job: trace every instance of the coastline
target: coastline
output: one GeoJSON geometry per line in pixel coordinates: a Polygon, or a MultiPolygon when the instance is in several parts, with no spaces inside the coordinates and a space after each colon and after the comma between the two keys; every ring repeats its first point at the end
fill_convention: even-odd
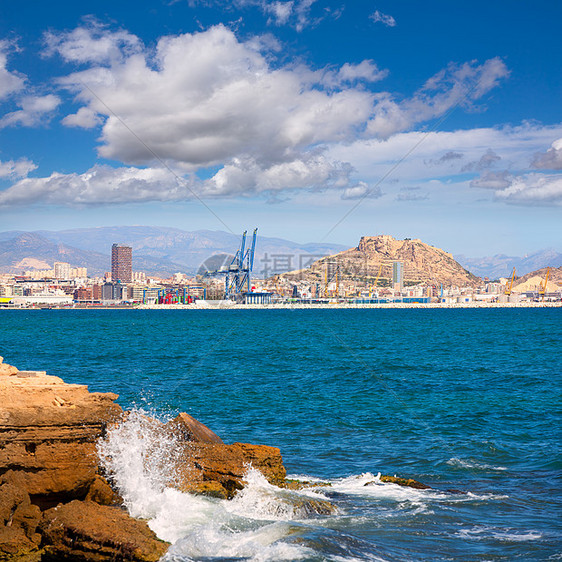
{"type": "Polygon", "coordinates": [[[330,310],[339,309],[495,309],[548,308],[562,308],[562,301],[550,302],[493,303],[481,302],[457,303],[335,303],[286,303],[264,304],[246,304],[228,303],[224,301],[200,301],[194,304],[142,304],[129,306],[125,305],[105,306],[54,306],[32,307],[0,307],[0,311],[13,310],[29,311],[38,310],[181,310],[263,310],[283,309],[292,310],[302,309],[311,310],[326,309],[330,310]]]}

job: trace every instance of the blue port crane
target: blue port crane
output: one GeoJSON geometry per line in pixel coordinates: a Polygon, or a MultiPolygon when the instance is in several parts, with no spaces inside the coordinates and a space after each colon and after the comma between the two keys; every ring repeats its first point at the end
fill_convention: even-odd
{"type": "Polygon", "coordinates": [[[255,228],[252,238],[251,246],[246,248],[247,231],[244,231],[239,248],[229,265],[213,272],[209,274],[225,274],[225,299],[242,300],[243,294],[251,292],[251,273],[253,269],[257,232],[259,229],[255,228]]]}

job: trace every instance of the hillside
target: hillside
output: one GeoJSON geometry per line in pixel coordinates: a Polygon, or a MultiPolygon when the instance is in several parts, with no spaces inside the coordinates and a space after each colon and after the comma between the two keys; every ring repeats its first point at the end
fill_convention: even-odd
{"type": "MultiPolygon", "coordinates": [[[[22,231],[0,232],[0,272],[17,272],[33,268],[44,269],[47,262],[51,268],[54,261],[67,261],[74,267],[80,266],[87,267],[90,273],[97,275],[109,270],[111,245],[116,242],[130,245],[133,249],[133,270],[166,277],[176,272],[196,273],[205,261],[217,255],[233,255],[239,247],[241,235],[218,231],[200,230],[192,232],[174,228],[164,227],[135,226],[130,227],[117,226],[113,227],[87,228],[58,231],[39,231],[31,233],[22,231]],[[27,262],[20,262],[27,257],[27,262]]],[[[254,271],[257,276],[286,271],[298,267],[306,260],[315,259],[341,250],[346,247],[337,244],[297,243],[284,239],[262,236],[258,233],[254,271]]]]}
{"type": "MultiPolygon", "coordinates": [[[[87,267],[89,275],[101,275],[105,272],[111,270],[111,255],[89,250],[85,250],[50,240],[36,233],[19,233],[16,237],[0,240],[0,273],[8,273],[23,274],[26,270],[35,269],[48,269],[53,267],[54,262],[58,261],[67,262],[73,267],[87,267]]],[[[169,275],[170,271],[178,271],[179,265],[167,260],[159,260],[144,256],[133,255],[133,269],[147,272],[153,275],[169,275]]]]}
{"type": "MultiPolygon", "coordinates": [[[[521,293],[531,291],[537,291],[545,279],[547,268],[543,268],[533,271],[515,280],[513,288],[513,291],[521,293]]],[[[549,279],[547,287],[547,292],[554,292],[559,291],[562,286],[562,267],[550,268],[549,275],[549,279]]]]}
{"type": "Polygon", "coordinates": [[[304,280],[308,282],[322,282],[325,278],[325,273],[328,262],[338,263],[340,270],[340,280],[350,279],[368,283],[375,279],[382,263],[381,277],[383,284],[388,284],[392,274],[392,261],[401,261],[404,265],[404,276],[405,286],[420,283],[435,285],[475,286],[479,284],[480,280],[461,266],[449,253],[415,239],[398,240],[388,235],[362,237],[357,247],[315,261],[309,268],[284,274],[280,277],[288,281],[304,280]]]}

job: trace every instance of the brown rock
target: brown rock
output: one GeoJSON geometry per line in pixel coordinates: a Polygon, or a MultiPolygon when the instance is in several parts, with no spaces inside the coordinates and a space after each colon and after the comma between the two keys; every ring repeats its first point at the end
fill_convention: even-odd
{"type": "Polygon", "coordinates": [[[31,504],[29,496],[22,488],[15,483],[7,481],[4,476],[0,488],[0,559],[9,556],[21,556],[37,550],[41,537],[36,531],[41,515],[39,508],[31,504]]]}
{"type": "Polygon", "coordinates": [[[169,544],[158,539],[145,522],[133,519],[119,508],[99,505],[89,501],[79,501],[75,500],[67,504],[58,506],[45,512],[40,525],[45,545],[45,552],[50,556],[60,558],[69,558],[89,562],[122,561],[156,562],[166,551],[169,544]]]}
{"type": "MultiPolygon", "coordinates": [[[[431,489],[431,487],[413,479],[409,479],[401,478],[396,476],[382,475],[380,478],[380,482],[387,483],[391,483],[396,484],[400,486],[409,487],[416,489],[431,489]]],[[[376,482],[369,482],[364,485],[371,485],[376,484],[376,482]]]]}
{"type": "Polygon", "coordinates": [[[285,480],[286,474],[286,470],[283,464],[279,448],[261,445],[257,445],[241,443],[234,443],[231,447],[240,449],[243,457],[246,464],[251,464],[253,468],[258,469],[266,478],[271,483],[277,485],[285,480]]]}
{"type": "Polygon", "coordinates": [[[187,491],[195,490],[203,482],[218,482],[226,491],[230,499],[236,492],[244,487],[244,476],[250,466],[262,472],[267,479],[274,484],[284,478],[285,472],[280,452],[278,448],[261,445],[253,445],[236,443],[232,445],[201,443],[190,442],[185,444],[178,472],[179,478],[177,484],[180,489],[187,491]]]}
{"type": "Polygon", "coordinates": [[[229,499],[229,492],[219,482],[213,481],[185,481],[181,487],[181,491],[198,495],[202,495],[222,499],[229,499]]]}
{"type": "Polygon", "coordinates": [[[180,413],[176,418],[165,424],[166,429],[171,431],[185,440],[203,443],[212,443],[223,444],[223,440],[206,426],[198,421],[190,415],[186,413],[180,413]]]}
{"type": "Polygon", "coordinates": [[[123,498],[116,492],[113,489],[107,481],[102,477],[97,475],[90,485],[85,498],[87,500],[92,501],[101,505],[123,505],[123,498]]]}
{"type": "Polygon", "coordinates": [[[45,507],[74,498],[83,498],[95,477],[98,463],[96,451],[96,441],[102,434],[106,425],[121,415],[121,408],[113,401],[118,397],[114,394],[90,393],[84,385],[67,384],[58,377],[47,376],[44,372],[23,371],[7,377],[0,378],[0,471],[12,476],[19,473],[21,484],[32,497],[33,502],[45,507]]]}

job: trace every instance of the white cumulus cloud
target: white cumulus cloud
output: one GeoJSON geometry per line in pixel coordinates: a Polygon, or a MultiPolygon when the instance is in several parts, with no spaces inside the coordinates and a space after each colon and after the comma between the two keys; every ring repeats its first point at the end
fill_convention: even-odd
{"type": "Polygon", "coordinates": [[[8,52],[15,50],[14,44],[6,40],[2,40],[0,43],[0,100],[6,98],[12,94],[23,89],[25,84],[25,76],[15,71],[11,71],[7,69],[8,52]]]}
{"type": "Polygon", "coordinates": [[[44,56],[50,56],[57,53],[67,62],[82,63],[102,63],[120,60],[125,56],[129,56],[140,51],[141,43],[138,37],[122,30],[116,31],[110,31],[96,20],[90,19],[87,26],[82,26],[68,32],[59,33],[47,32],[44,36],[45,47],[44,56]]]}
{"type": "Polygon", "coordinates": [[[142,169],[130,167],[112,168],[108,166],[96,165],[85,173],[79,174],[75,173],[69,174],[53,173],[49,177],[29,178],[22,179],[6,190],[0,192],[0,206],[9,206],[29,204],[37,202],[60,205],[87,205],[155,201],[165,201],[189,199],[192,195],[188,187],[189,180],[179,181],[165,168],[152,168],[142,169]]]}
{"type": "Polygon", "coordinates": [[[102,117],[88,107],[82,107],[74,114],[70,114],[64,117],[62,121],[63,124],[68,127],[75,127],[89,129],[96,127],[102,123],[102,117]]]}
{"type": "Polygon", "coordinates": [[[21,158],[17,160],[0,161],[0,178],[21,178],[26,177],[29,173],[38,167],[33,162],[26,158],[21,158]]]}
{"type": "Polygon", "coordinates": [[[511,185],[495,193],[496,198],[507,203],[522,205],[562,205],[562,174],[547,174],[533,173],[519,176],[513,179],[511,185]]]}
{"type": "Polygon", "coordinates": [[[25,96],[17,102],[21,109],[7,114],[0,118],[0,128],[11,126],[20,125],[30,127],[39,125],[49,118],[51,113],[61,104],[61,99],[57,96],[53,94],[48,94],[43,96],[25,96]]]}

